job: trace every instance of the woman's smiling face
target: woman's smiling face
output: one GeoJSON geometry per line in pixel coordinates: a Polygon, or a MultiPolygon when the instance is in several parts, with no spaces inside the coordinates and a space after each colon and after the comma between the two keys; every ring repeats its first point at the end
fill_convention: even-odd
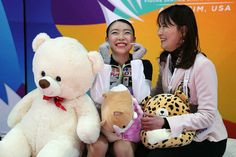
{"type": "Polygon", "coordinates": [[[108,34],[108,35],[106,39],[108,42],[113,53],[118,54],[116,55],[128,54],[132,47],[132,43],[136,41],[135,40],[134,34],[131,28],[128,24],[118,21],[114,23],[113,23],[110,28],[108,34]]]}
{"type": "Polygon", "coordinates": [[[160,39],[161,45],[162,48],[167,51],[171,52],[175,50],[176,48],[180,47],[183,42],[183,33],[184,35],[183,29],[184,27],[181,29],[178,28],[176,24],[172,21],[170,19],[171,23],[171,24],[168,25],[163,23],[160,23],[158,27],[158,35],[160,39]]]}

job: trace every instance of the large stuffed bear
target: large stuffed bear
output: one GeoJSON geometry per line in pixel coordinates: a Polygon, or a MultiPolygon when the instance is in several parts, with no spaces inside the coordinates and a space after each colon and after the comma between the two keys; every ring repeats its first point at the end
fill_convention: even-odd
{"type": "Polygon", "coordinates": [[[67,37],[50,38],[46,33],[39,33],[33,41],[32,45],[35,53],[33,60],[33,70],[34,78],[37,88],[28,94],[19,101],[8,116],[8,125],[12,128],[0,143],[0,157],[73,157],[77,157],[81,155],[81,149],[84,143],[90,144],[96,141],[100,133],[100,119],[96,108],[92,100],[86,93],[92,85],[96,74],[103,66],[103,62],[102,58],[98,52],[92,52],[88,53],[86,49],[75,39],[67,37]]]}
{"type": "Polygon", "coordinates": [[[102,120],[101,124],[102,128],[102,132],[106,135],[107,139],[111,142],[121,139],[134,142],[139,142],[140,140],[141,123],[141,119],[143,115],[143,112],[137,101],[131,94],[128,89],[128,88],[121,84],[120,85],[113,87],[110,91],[103,94],[104,99],[101,108],[101,116],[102,120]]]}

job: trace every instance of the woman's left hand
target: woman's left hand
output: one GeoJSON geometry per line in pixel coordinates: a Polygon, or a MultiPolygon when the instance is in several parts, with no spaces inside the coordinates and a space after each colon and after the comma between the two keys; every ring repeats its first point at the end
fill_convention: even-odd
{"type": "Polygon", "coordinates": [[[162,127],[164,124],[164,119],[162,117],[150,115],[145,115],[141,120],[142,128],[147,131],[158,129],[162,129],[162,127]]]}
{"type": "Polygon", "coordinates": [[[147,51],[146,48],[145,48],[140,44],[136,43],[132,43],[134,52],[133,53],[133,59],[140,59],[145,55],[147,51]]]}

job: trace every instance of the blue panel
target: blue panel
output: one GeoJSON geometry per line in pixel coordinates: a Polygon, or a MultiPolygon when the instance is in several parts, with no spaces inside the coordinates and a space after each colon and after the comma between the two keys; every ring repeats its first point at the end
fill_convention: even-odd
{"type": "Polygon", "coordinates": [[[26,48],[27,55],[26,53],[27,61],[27,93],[36,87],[34,82],[32,70],[32,60],[34,53],[32,49],[32,42],[35,37],[38,33],[43,32],[47,33],[48,35],[52,37],[56,37],[61,36],[60,32],[57,29],[52,16],[51,5],[51,1],[49,0],[45,0],[37,1],[37,5],[36,6],[35,1],[30,0],[26,0],[25,6],[26,16],[26,33],[27,37],[26,41],[27,49],[26,48]]]}
{"type": "Polygon", "coordinates": [[[0,41],[0,47],[1,51],[0,64],[1,69],[0,74],[0,98],[7,103],[8,102],[4,84],[6,84],[17,93],[22,96],[24,95],[24,47],[23,24],[23,18],[22,14],[23,12],[22,1],[14,1],[14,6],[12,0],[6,0],[0,2],[0,11],[1,27],[0,32],[1,36],[0,41]]]}

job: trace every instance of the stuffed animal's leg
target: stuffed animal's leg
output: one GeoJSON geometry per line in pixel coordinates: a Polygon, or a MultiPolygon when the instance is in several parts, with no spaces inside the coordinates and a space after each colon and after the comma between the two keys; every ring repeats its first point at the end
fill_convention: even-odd
{"type": "Polygon", "coordinates": [[[72,139],[62,138],[61,138],[57,140],[52,140],[45,145],[42,150],[38,153],[37,157],[79,157],[80,153],[80,147],[78,143],[76,147],[76,145],[75,143],[70,140],[72,139]]]}
{"type": "Polygon", "coordinates": [[[4,140],[0,141],[0,157],[30,157],[31,155],[31,150],[29,145],[26,139],[26,138],[23,133],[19,127],[20,126],[17,126],[11,130],[3,139],[4,140]]]}

